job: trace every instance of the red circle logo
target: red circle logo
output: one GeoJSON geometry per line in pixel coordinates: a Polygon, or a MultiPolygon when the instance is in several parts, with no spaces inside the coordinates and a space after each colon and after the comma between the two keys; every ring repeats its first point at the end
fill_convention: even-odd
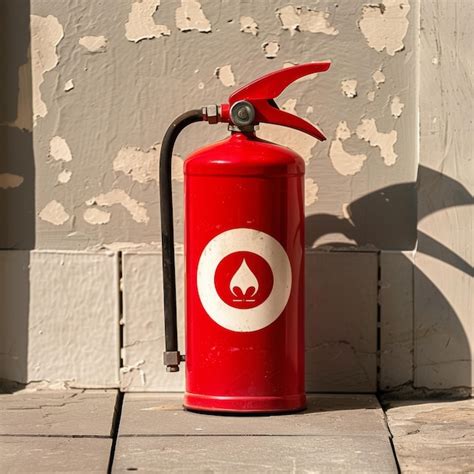
{"type": "Polygon", "coordinates": [[[274,281],[272,271],[269,265],[264,258],[252,252],[244,251],[239,251],[227,255],[220,261],[216,269],[214,279],[215,288],[220,298],[227,304],[238,309],[248,309],[257,307],[265,301],[271,293],[274,281]]]}

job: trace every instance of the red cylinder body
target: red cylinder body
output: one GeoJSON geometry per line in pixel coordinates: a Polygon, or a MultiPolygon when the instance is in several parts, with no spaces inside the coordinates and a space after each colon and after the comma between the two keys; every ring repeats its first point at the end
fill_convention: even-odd
{"type": "Polygon", "coordinates": [[[299,410],[305,407],[304,363],[304,162],[301,157],[289,149],[258,139],[254,135],[237,132],[227,139],[197,151],[187,158],[184,165],[185,179],[186,329],[186,391],[183,404],[190,409],[208,411],[250,412],[271,412],[299,410]]]}

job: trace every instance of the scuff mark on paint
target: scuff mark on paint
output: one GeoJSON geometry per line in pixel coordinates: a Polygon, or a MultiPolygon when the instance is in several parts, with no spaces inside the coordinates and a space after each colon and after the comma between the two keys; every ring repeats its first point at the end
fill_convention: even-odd
{"type": "MultiPolygon", "coordinates": [[[[121,148],[113,162],[113,167],[114,171],[121,172],[136,181],[142,184],[158,180],[158,167],[161,144],[157,144],[145,151],[137,147],[125,146],[121,148]]],[[[183,181],[183,159],[174,153],[172,161],[172,179],[179,181],[183,181]]]]}
{"type": "Polygon", "coordinates": [[[275,42],[266,42],[262,44],[262,48],[264,52],[266,58],[271,59],[275,58],[277,55],[280,49],[280,47],[279,43],[275,42]]]}
{"type": "Polygon", "coordinates": [[[53,158],[54,160],[59,161],[70,162],[72,159],[72,155],[68,145],[65,139],[59,136],[55,136],[50,140],[49,149],[49,157],[53,158]]]}
{"type": "Polygon", "coordinates": [[[373,102],[375,99],[375,91],[369,91],[367,94],[367,99],[371,102],[373,102]]]}
{"type": "Polygon", "coordinates": [[[71,79],[66,82],[64,87],[64,91],[67,92],[73,89],[74,89],[74,83],[72,79],[71,79]]]}
{"type": "Polygon", "coordinates": [[[404,105],[398,96],[396,96],[392,98],[390,106],[392,116],[399,118],[403,111],[404,105]]]}
{"type": "Polygon", "coordinates": [[[292,37],[297,31],[301,32],[322,33],[328,35],[338,35],[338,30],[331,26],[329,20],[329,13],[321,11],[317,11],[309,7],[296,7],[289,5],[276,10],[276,14],[282,26],[282,29],[290,31],[292,37]]]}
{"type": "Polygon", "coordinates": [[[225,87],[231,87],[235,85],[235,80],[231,65],[226,65],[221,67],[217,67],[214,72],[215,77],[217,77],[225,87]]]}
{"type": "Polygon", "coordinates": [[[183,32],[194,30],[204,33],[208,33],[212,31],[211,24],[203,12],[201,4],[196,0],[181,0],[181,7],[177,8],[176,13],[176,26],[183,32]]]}
{"type": "Polygon", "coordinates": [[[366,39],[369,46],[379,52],[381,52],[385,49],[387,53],[392,56],[397,52],[404,49],[404,45],[403,41],[406,35],[409,24],[407,17],[410,7],[408,0],[384,0],[383,3],[375,4],[368,4],[363,6],[361,18],[358,22],[359,28],[366,39]]]}
{"type": "Polygon", "coordinates": [[[317,194],[318,194],[319,187],[318,186],[313,179],[309,178],[305,178],[305,206],[309,206],[318,200],[317,194]]]}
{"type": "Polygon", "coordinates": [[[353,98],[357,96],[357,80],[351,79],[347,79],[349,80],[343,80],[341,83],[341,88],[342,94],[349,98],[353,98]]]}
{"type": "Polygon", "coordinates": [[[65,184],[69,182],[71,178],[72,174],[73,173],[69,170],[64,170],[60,172],[57,179],[58,183],[63,184],[65,184]]]}
{"type": "Polygon", "coordinates": [[[306,115],[310,115],[314,112],[314,108],[312,106],[308,106],[306,110],[306,115]]]}
{"type": "Polygon", "coordinates": [[[252,17],[247,16],[243,16],[241,17],[240,18],[240,31],[246,33],[253,34],[251,35],[257,36],[259,28],[258,25],[252,17]]]}
{"type": "Polygon", "coordinates": [[[149,221],[149,217],[146,209],[143,203],[131,198],[123,189],[114,189],[109,192],[104,194],[101,194],[86,201],[86,205],[91,206],[95,205],[107,207],[115,205],[121,205],[129,212],[133,220],[139,223],[143,223],[147,224],[149,221]]]}
{"type": "Polygon", "coordinates": [[[385,76],[382,70],[378,70],[373,73],[372,77],[375,83],[377,88],[380,88],[380,84],[384,83],[385,81],[385,76]]]}
{"type": "Polygon", "coordinates": [[[356,129],[356,133],[359,138],[365,140],[373,147],[379,147],[381,156],[383,158],[385,165],[390,166],[394,165],[397,160],[398,155],[394,151],[394,145],[397,140],[397,131],[393,130],[388,133],[379,132],[376,126],[375,119],[363,119],[356,129]]]}
{"type": "Polygon", "coordinates": [[[169,36],[171,32],[166,25],[156,24],[154,21],[153,16],[160,6],[160,0],[144,0],[140,1],[135,1],[132,5],[131,11],[128,17],[128,21],[125,25],[126,35],[127,40],[137,43],[143,40],[148,39],[158,38],[162,36],[169,36]]]}
{"type": "Polygon", "coordinates": [[[85,48],[89,52],[94,54],[97,53],[102,53],[106,51],[108,42],[105,36],[84,36],[79,39],[79,44],[85,48]]]}
{"type": "Polygon", "coordinates": [[[0,173],[0,189],[5,189],[14,188],[18,187],[23,183],[24,179],[23,177],[15,174],[7,173],[0,173]]]}
{"type": "Polygon", "coordinates": [[[30,24],[31,30],[31,53],[32,75],[33,122],[33,126],[37,124],[37,119],[45,117],[48,111],[45,103],[43,102],[41,94],[41,86],[44,81],[44,74],[54,68],[58,63],[58,57],[56,49],[64,35],[63,28],[55,16],[50,15],[43,17],[35,15],[31,15],[31,20],[30,24]]]}
{"type": "Polygon", "coordinates": [[[111,217],[111,213],[92,207],[93,208],[86,209],[83,215],[84,220],[91,225],[103,225],[109,222],[111,217]]]}
{"type": "Polygon", "coordinates": [[[351,137],[351,132],[345,121],[340,121],[336,129],[335,138],[330,145],[329,154],[334,169],[340,174],[344,176],[352,176],[360,172],[367,157],[365,154],[361,154],[353,155],[345,151],[343,147],[343,142],[351,137]]]}
{"type": "Polygon", "coordinates": [[[51,200],[42,210],[39,214],[39,218],[42,220],[57,226],[61,225],[68,221],[70,217],[65,210],[63,205],[55,200],[51,200]]]}
{"type": "MultiPolygon", "coordinates": [[[[285,128],[269,124],[261,123],[258,136],[264,139],[281,144],[293,150],[303,158],[306,164],[308,164],[312,156],[312,150],[318,141],[316,138],[301,132],[289,128],[285,128]]],[[[295,113],[296,99],[288,99],[285,103],[280,106],[280,109],[290,113],[295,113]]]]}

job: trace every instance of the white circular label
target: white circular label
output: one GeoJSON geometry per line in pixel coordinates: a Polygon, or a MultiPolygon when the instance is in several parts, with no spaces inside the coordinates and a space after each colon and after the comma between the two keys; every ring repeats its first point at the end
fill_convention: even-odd
{"type": "Polygon", "coordinates": [[[204,309],[213,320],[224,328],[238,332],[251,332],[264,328],[276,320],[284,310],[290,296],[292,281],[292,275],[290,261],[282,245],[273,237],[263,232],[247,228],[237,228],[220,233],[206,245],[199,260],[197,272],[197,283],[199,295],[204,309]],[[222,272],[215,274],[224,259],[233,261],[235,273],[224,282],[216,280],[222,272]],[[221,288],[226,285],[230,298],[224,301],[215,285],[221,288]],[[261,272],[252,271],[252,265],[261,272]]]}

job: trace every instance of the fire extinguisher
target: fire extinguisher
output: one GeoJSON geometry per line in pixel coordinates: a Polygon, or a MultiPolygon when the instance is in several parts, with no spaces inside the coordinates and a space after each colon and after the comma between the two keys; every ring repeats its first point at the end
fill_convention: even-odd
{"type": "Polygon", "coordinates": [[[305,409],[304,349],[304,161],[295,151],[255,137],[257,124],[264,122],[293,128],[321,140],[326,139],[315,126],[296,116],[280,110],[274,100],[289,84],[306,75],[326,71],[330,65],[328,61],[293,66],[266,75],[239,89],[230,96],[227,104],[209,106],[184,113],[173,122],[165,134],[160,155],[160,188],[165,334],[164,364],[169,372],[177,372],[181,362],[186,360],[186,388],[183,407],[196,411],[257,413],[295,411],[305,409]],[[227,122],[231,137],[197,150],[184,161],[185,189],[185,306],[186,358],[178,350],[171,169],[173,147],[179,134],[186,126],[202,120],[212,124],[227,122]]]}

